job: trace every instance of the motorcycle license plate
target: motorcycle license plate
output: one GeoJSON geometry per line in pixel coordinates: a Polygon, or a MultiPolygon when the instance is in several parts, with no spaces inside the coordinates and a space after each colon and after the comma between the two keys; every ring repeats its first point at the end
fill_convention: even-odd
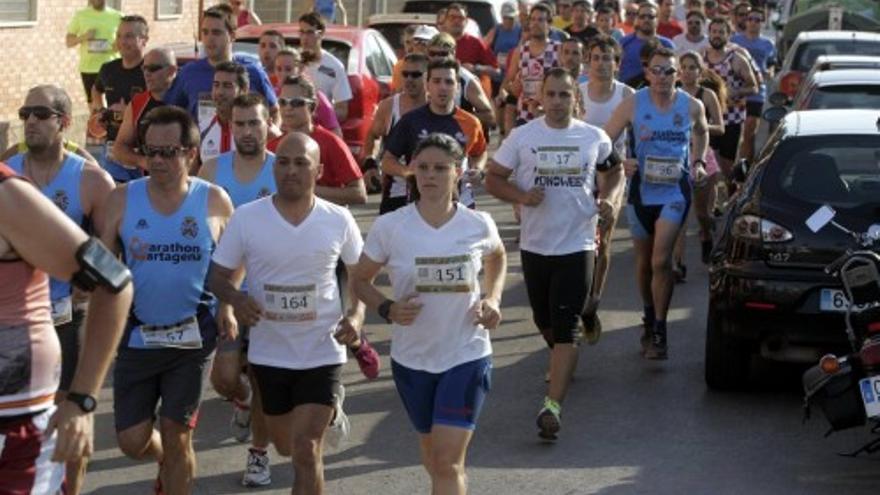
{"type": "Polygon", "coordinates": [[[867,418],[880,417],[880,376],[875,376],[860,380],[860,388],[866,412],[867,418]]]}
{"type": "MultiPolygon", "coordinates": [[[[820,311],[827,312],[846,312],[850,304],[850,303],[844,291],[836,289],[822,289],[820,295],[820,311]]],[[[878,305],[875,303],[856,306],[856,309],[861,310],[878,305]]]]}

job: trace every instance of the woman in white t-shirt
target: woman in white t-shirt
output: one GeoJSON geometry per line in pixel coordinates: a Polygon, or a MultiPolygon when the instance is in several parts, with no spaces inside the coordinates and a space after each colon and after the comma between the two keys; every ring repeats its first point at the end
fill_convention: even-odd
{"type": "Polygon", "coordinates": [[[470,210],[456,200],[457,183],[462,173],[463,152],[455,138],[434,132],[419,142],[410,161],[420,199],[407,206],[377,218],[368,235],[363,253],[354,276],[356,296],[392,325],[391,359],[394,380],[411,422],[419,433],[423,464],[431,477],[433,493],[465,494],[466,490],[464,464],[467,449],[487,392],[490,388],[491,350],[489,330],[496,328],[501,321],[500,304],[506,270],[506,253],[493,220],[487,213],[470,210]],[[391,279],[394,299],[387,299],[372,283],[382,267],[386,267],[391,279]],[[479,275],[481,267],[484,271],[485,296],[481,298],[479,275]]]}

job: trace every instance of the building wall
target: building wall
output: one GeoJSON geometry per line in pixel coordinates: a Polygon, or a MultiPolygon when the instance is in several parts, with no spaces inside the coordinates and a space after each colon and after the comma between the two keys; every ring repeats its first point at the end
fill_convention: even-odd
{"type": "MultiPolygon", "coordinates": [[[[3,51],[4,77],[0,78],[0,148],[5,149],[8,143],[16,142],[21,139],[21,124],[17,117],[17,110],[22,104],[28,89],[36,85],[50,83],[59,85],[67,90],[74,102],[74,128],[70,133],[72,139],[82,143],[84,136],[84,124],[88,116],[85,95],[78,70],[78,48],[66,48],[65,41],[68,24],[75,11],[88,5],[86,0],[38,0],[37,22],[32,26],[16,27],[0,27],[0,46],[4,47],[3,51]]],[[[183,0],[183,16],[173,19],[156,20],[156,0],[117,0],[124,14],[138,14],[144,16],[150,23],[150,46],[175,41],[192,40],[196,29],[198,0],[183,0]]],[[[205,0],[205,6],[213,5],[217,1],[205,0]]]]}
{"type": "MultiPolygon", "coordinates": [[[[254,0],[254,9],[264,22],[286,22],[286,6],[289,0],[254,0]]],[[[347,12],[349,24],[356,24],[358,16],[358,7],[361,3],[363,24],[367,22],[367,17],[375,13],[382,13],[383,0],[343,0],[347,12]]],[[[291,19],[294,20],[306,10],[306,2],[302,0],[290,0],[291,6],[291,19]]],[[[388,13],[401,12],[405,0],[384,0],[384,4],[388,13]]]]}

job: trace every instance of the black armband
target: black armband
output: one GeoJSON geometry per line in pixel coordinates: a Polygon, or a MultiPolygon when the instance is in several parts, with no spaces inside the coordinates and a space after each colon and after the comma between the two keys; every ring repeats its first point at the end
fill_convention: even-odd
{"type": "Polygon", "coordinates": [[[84,291],[91,292],[99,285],[103,286],[112,292],[117,293],[124,289],[131,280],[131,273],[127,267],[96,238],[91,237],[79,247],[76,253],[76,259],[80,267],[79,271],[74,274],[71,281],[76,287],[84,291]]]}
{"type": "Polygon", "coordinates": [[[608,156],[603,162],[597,163],[596,168],[599,171],[606,171],[611,169],[621,164],[622,160],[620,156],[617,153],[613,148],[611,152],[608,156]]]}

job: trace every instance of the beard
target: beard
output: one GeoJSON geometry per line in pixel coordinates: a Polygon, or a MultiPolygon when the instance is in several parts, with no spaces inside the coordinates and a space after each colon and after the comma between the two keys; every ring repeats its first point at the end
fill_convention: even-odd
{"type": "Polygon", "coordinates": [[[719,50],[723,49],[726,46],[727,42],[726,40],[715,38],[711,39],[710,40],[710,44],[714,49],[719,50]]]}

